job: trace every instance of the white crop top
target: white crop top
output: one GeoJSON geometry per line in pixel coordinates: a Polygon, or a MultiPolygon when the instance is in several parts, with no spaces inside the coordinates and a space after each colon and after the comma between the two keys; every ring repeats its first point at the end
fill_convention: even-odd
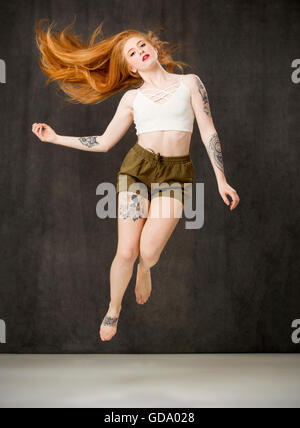
{"type": "Polygon", "coordinates": [[[133,105],[134,115],[134,121],[137,135],[148,132],[164,130],[171,130],[193,132],[195,116],[191,103],[191,99],[190,89],[183,83],[183,74],[176,81],[163,90],[155,88],[138,89],[133,105]]]}

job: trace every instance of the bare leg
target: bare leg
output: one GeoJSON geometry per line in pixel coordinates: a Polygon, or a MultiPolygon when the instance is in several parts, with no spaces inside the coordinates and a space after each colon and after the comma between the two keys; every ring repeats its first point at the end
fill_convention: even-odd
{"type": "Polygon", "coordinates": [[[112,263],[110,273],[110,287],[111,299],[107,313],[100,327],[100,336],[101,340],[106,341],[111,340],[116,333],[118,321],[122,306],[123,297],[132,276],[134,264],[139,252],[139,242],[142,229],[147,217],[150,202],[137,195],[127,192],[120,192],[118,196],[118,246],[116,255],[112,263]]]}
{"type": "Polygon", "coordinates": [[[136,300],[138,304],[143,304],[147,302],[151,294],[152,289],[151,272],[150,268],[145,267],[144,269],[141,269],[141,259],[140,257],[140,261],[137,267],[137,273],[136,284],[135,288],[136,300]]]}
{"type": "Polygon", "coordinates": [[[182,203],[176,199],[164,196],[155,198],[151,201],[151,205],[148,217],[141,234],[140,243],[140,254],[139,271],[145,275],[158,261],[162,252],[166,245],[181,217],[183,208],[182,203]],[[169,213],[168,218],[164,213],[169,213]]]}

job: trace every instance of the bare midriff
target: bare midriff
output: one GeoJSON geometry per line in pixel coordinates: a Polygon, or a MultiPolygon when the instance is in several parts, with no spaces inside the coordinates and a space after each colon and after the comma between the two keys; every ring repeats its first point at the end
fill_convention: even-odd
{"type": "Polygon", "coordinates": [[[138,136],[138,144],[144,148],[153,150],[155,153],[159,153],[163,156],[171,157],[188,155],[190,150],[191,134],[190,132],[174,131],[154,131],[156,132],[143,133],[138,136]]]}

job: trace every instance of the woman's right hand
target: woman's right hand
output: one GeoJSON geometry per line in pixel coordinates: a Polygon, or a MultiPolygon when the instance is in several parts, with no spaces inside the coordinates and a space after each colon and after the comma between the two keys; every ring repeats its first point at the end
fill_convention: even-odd
{"type": "Polygon", "coordinates": [[[46,142],[55,143],[57,140],[58,135],[55,132],[50,126],[44,123],[34,123],[32,126],[32,131],[42,142],[46,142]]]}

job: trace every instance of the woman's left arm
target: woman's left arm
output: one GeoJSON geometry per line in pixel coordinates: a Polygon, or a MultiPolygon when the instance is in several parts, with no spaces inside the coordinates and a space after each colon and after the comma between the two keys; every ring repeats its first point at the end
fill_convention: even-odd
{"type": "Polygon", "coordinates": [[[213,121],[210,108],[209,101],[206,89],[200,78],[194,74],[189,75],[190,80],[191,98],[192,105],[198,125],[201,137],[210,159],[217,179],[219,192],[226,205],[230,206],[230,210],[235,209],[240,200],[236,190],[231,187],[227,182],[225,175],[221,144],[216,130],[213,121]],[[232,200],[231,204],[228,199],[228,194],[232,200]]]}

